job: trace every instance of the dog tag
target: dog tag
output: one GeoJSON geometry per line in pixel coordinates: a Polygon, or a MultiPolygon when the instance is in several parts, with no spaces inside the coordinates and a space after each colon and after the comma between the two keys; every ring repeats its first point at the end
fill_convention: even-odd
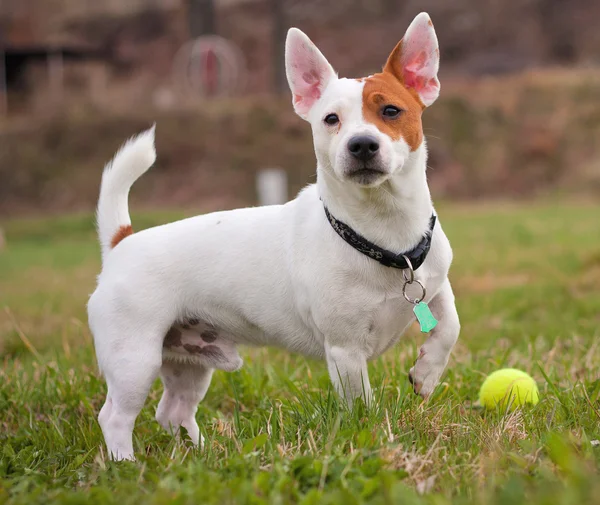
{"type": "Polygon", "coordinates": [[[422,301],[414,306],[413,310],[423,333],[427,333],[434,329],[438,322],[435,318],[428,306],[426,302],[422,301]]]}

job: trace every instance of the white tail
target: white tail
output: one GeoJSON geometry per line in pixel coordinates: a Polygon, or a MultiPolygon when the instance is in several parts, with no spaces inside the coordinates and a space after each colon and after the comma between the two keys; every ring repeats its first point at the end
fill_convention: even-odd
{"type": "Polygon", "coordinates": [[[155,125],[148,130],[129,139],[116,154],[112,161],[105,166],[102,178],[99,199],[97,209],[97,226],[103,261],[119,239],[131,233],[131,221],[128,208],[128,195],[132,184],[152,166],[156,158],[154,142],[155,136],[155,125]]]}

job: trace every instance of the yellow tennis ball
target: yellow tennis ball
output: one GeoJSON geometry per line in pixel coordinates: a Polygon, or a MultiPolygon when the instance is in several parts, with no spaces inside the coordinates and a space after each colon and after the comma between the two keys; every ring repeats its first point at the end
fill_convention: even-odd
{"type": "Polygon", "coordinates": [[[486,409],[496,409],[498,406],[502,411],[508,407],[511,410],[528,403],[535,405],[539,400],[539,392],[536,384],[533,378],[523,371],[516,369],[501,369],[490,374],[485,380],[481,387],[479,395],[479,401],[486,409]]]}

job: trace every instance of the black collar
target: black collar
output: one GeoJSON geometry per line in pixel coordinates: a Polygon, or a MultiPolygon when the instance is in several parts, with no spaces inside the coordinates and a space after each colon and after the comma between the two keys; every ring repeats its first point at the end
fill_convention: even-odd
{"type": "Polygon", "coordinates": [[[436,214],[431,215],[429,228],[417,246],[408,251],[397,254],[382,248],[370,242],[344,223],[338,220],[330,214],[326,206],[324,206],[325,213],[329,222],[338,235],[359,252],[377,261],[385,266],[404,270],[409,267],[404,256],[409,259],[413,270],[417,270],[422,264],[427,256],[431,246],[432,234],[436,221],[436,214]]]}

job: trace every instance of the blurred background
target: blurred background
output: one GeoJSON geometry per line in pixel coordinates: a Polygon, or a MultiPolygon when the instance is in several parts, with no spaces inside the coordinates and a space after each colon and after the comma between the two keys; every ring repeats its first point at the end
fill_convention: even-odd
{"type": "Polygon", "coordinates": [[[435,199],[480,200],[558,196],[596,198],[600,195],[600,16],[600,2],[588,0],[454,0],[126,0],[0,0],[0,213],[5,216],[92,209],[96,201],[102,166],[127,137],[157,121],[158,162],[155,168],[134,187],[133,204],[141,208],[161,206],[210,210],[257,204],[256,175],[262,169],[276,167],[286,171],[290,198],[306,183],[314,181],[315,163],[309,126],[294,115],[285,79],[283,51],[287,27],[298,26],[312,38],[343,77],[360,77],[379,70],[415,15],[423,9],[431,14],[441,47],[441,98],[423,117],[431,154],[429,177],[435,199]]]}

